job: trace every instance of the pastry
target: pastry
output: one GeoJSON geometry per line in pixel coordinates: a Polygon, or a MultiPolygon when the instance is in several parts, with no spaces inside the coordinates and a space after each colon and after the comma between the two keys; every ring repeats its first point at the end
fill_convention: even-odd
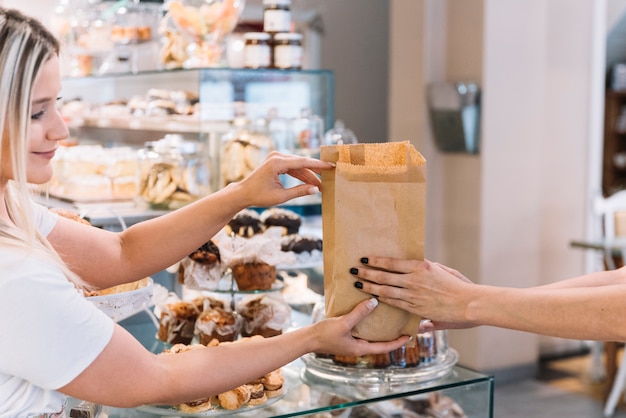
{"type": "Polygon", "coordinates": [[[197,196],[192,195],[188,190],[185,180],[180,173],[179,167],[173,164],[163,162],[154,164],[147,168],[141,171],[139,183],[139,194],[149,203],[157,207],[171,205],[174,200],[181,204],[194,200],[197,196]]]}
{"type": "Polygon", "coordinates": [[[108,288],[95,290],[91,291],[84,291],[85,296],[100,296],[120,293],[127,292],[140,289],[148,285],[150,279],[148,277],[135,281],[114,286],[108,288]]]}
{"type": "Polygon", "coordinates": [[[261,378],[261,382],[264,387],[266,395],[269,398],[280,396],[283,393],[284,377],[280,368],[267,374],[261,378]]]}
{"type": "Polygon", "coordinates": [[[286,252],[291,251],[297,254],[300,254],[306,252],[318,251],[322,251],[322,239],[316,236],[308,235],[288,235],[281,240],[281,250],[286,252]]]}
{"type": "Polygon", "coordinates": [[[220,262],[221,261],[219,248],[217,246],[213,241],[208,241],[196,250],[188,255],[190,259],[200,264],[207,265],[212,265],[220,262]]]}
{"type": "Polygon", "coordinates": [[[247,262],[233,265],[231,269],[233,277],[237,284],[239,290],[243,291],[254,290],[269,290],[276,279],[276,267],[263,262],[255,261],[257,262],[247,262]]]}
{"type": "Polygon", "coordinates": [[[239,306],[237,310],[239,314],[243,319],[243,326],[241,332],[244,337],[259,335],[265,337],[270,337],[282,334],[284,327],[289,324],[291,314],[291,310],[289,306],[281,297],[265,295],[259,297],[255,297],[244,302],[239,306]]]}
{"type": "Polygon", "coordinates": [[[181,261],[179,268],[178,281],[191,289],[202,290],[214,290],[222,276],[221,258],[219,249],[213,241],[208,241],[181,261]]]}
{"type": "Polygon", "coordinates": [[[228,234],[233,233],[233,234],[248,238],[263,231],[263,225],[260,219],[258,212],[250,209],[244,209],[235,215],[227,224],[228,234]]]}
{"type": "Polygon", "coordinates": [[[334,355],[332,358],[334,363],[339,365],[352,367],[365,368],[385,368],[391,365],[391,355],[387,353],[382,354],[359,356],[344,356],[334,355]]]}
{"type": "Polygon", "coordinates": [[[159,323],[158,338],[162,341],[173,344],[181,343],[184,344],[189,344],[194,336],[195,325],[199,312],[192,303],[182,301],[173,303],[167,304],[165,308],[161,313],[159,323]]]}
{"type": "Polygon", "coordinates": [[[233,341],[238,337],[241,326],[241,319],[234,313],[221,308],[213,308],[205,310],[199,315],[195,325],[195,331],[201,344],[206,345],[214,339],[216,339],[220,342],[233,341]]]}
{"type": "Polygon", "coordinates": [[[419,352],[420,364],[428,364],[436,360],[437,352],[436,347],[436,343],[434,333],[431,332],[419,333],[417,337],[417,345],[419,352]]]}
{"type": "Polygon", "coordinates": [[[90,222],[87,220],[83,218],[77,213],[72,210],[59,208],[50,208],[49,210],[57,214],[62,217],[78,222],[85,225],[92,226],[90,222]]]}
{"type": "Polygon", "coordinates": [[[246,385],[242,385],[226,392],[219,394],[217,398],[220,406],[225,409],[229,410],[233,410],[238,409],[247,404],[251,397],[250,388],[246,385]]]}
{"type": "Polygon", "coordinates": [[[176,405],[177,409],[183,412],[190,413],[195,413],[204,412],[213,408],[210,396],[209,398],[205,398],[199,399],[194,401],[186,402],[176,405]]]}
{"type": "Polygon", "coordinates": [[[225,306],[223,301],[209,296],[200,296],[193,299],[191,302],[196,308],[200,313],[206,310],[214,308],[220,308],[224,310],[225,306]]]}
{"type": "Polygon", "coordinates": [[[295,212],[279,207],[274,207],[268,209],[261,213],[260,218],[261,221],[266,228],[273,227],[282,227],[284,230],[284,235],[288,235],[297,234],[301,225],[302,221],[301,217],[295,212]]]}
{"type": "Polygon", "coordinates": [[[265,394],[265,389],[262,383],[257,383],[253,384],[246,384],[250,392],[250,398],[247,405],[253,406],[262,404],[266,402],[268,398],[266,392],[265,394]]]}

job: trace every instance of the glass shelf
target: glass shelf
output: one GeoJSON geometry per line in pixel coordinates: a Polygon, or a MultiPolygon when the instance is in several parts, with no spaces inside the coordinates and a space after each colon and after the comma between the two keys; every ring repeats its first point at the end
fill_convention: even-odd
{"type": "MultiPolygon", "coordinates": [[[[443,377],[420,382],[403,383],[398,381],[383,383],[376,385],[362,385],[354,380],[344,383],[330,381],[307,372],[307,367],[303,359],[299,359],[282,368],[285,379],[285,394],[283,398],[263,408],[248,412],[242,411],[236,416],[256,417],[331,416],[357,416],[366,409],[377,412],[384,411],[406,408],[435,399],[451,398],[468,418],[488,418],[493,416],[493,378],[460,366],[455,366],[443,377]]],[[[154,326],[143,312],[134,317],[122,322],[121,325],[134,335],[142,344],[155,353],[161,352],[166,344],[156,340],[154,326]]],[[[152,418],[169,415],[141,411],[136,409],[123,409],[106,407],[109,418],[152,418]]],[[[178,417],[194,416],[181,413],[176,413],[178,417]]]]}
{"type": "MultiPolygon", "coordinates": [[[[362,409],[398,411],[435,397],[450,397],[463,411],[468,418],[480,418],[493,417],[493,378],[456,365],[450,374],[442,379],[421,384],[413,384],[402,386],[381,385],[377,387],[361,387],[357,385],[337,385],[324,380],[315,381],[307,377],[306,384],[302,376],[306,369],[302,361],[298,360],[282,368],[285,379],[285,394],[283,398],[264,407],[253,411],[240,411],[236,416],[274,417],[315,416],[324,412],[337,416],[348,417],[351,409],[355,411],[362,409]]],[[[133,409],[105,408],[109,418],[151,418],[172,415],[172,411],[164,409],[158,415],[155,411],[145,412],[141,408],[133,409]]],[[[193,415],[179,412],[173,415],[181,417],[192,416],[207,416],[211,413],[193,415]]]]}

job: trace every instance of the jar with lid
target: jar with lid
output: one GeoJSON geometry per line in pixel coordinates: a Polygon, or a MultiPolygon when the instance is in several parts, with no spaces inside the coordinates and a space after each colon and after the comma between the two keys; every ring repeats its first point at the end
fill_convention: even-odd
{"type": "Polygon", "coordinates": [[[293,140],[291,153],[308,157],[319,158],[320,147],[322,145],[324,133],[323,124],[321,117],[313,113],[311,108],[305,108],[301,110],[300,117],[294,120],[292,124],[293,132],[293,140]]]}
{"type": "Polygon", "coordinates": [[[274,143],[268,133],[266,121],[262,118],[252,123],[247,118],[240,116],[233,120],[231,129],[223,136],[222,147],[220,155],[220,182],[221,186],[225,186],[233,182],[238,182],[246,177],[264,161],[271,151],[275,149],[274,143]]]}
{"type": "Polygon", "coordinates": [[[138,151],[139,169],[139,195],[151,208],[169,210],[181,207],[211,192],[209,159],[204,157],[202,144],[197,141],[184,140],[181,135],[171,134],[158,141],[146,142],[143,149],[138,151]]]}
{"type": "Polygon", "coordinates": [[[302,48],[302,34],[289,32],[287,33],[277,33],[274,37],[274,67],[281,69],[291,69],[296,70],[302,68],[303,49],[302,48]]]}
{"type": "Polygon", "coordinates": [[[244,68],[258,69],[269,68],[271,65],[271,57],[272,53],[270,44],[271,40],[270,34],[262,32],[249,32],[244,35],[245,44],[244,49],[244,68]]]}
{"type": "Polygon", "coordinates": [[[291,0],[263,0],[263,31],[272,34],[282,32],[289,32],[291,28],[291,0]]]}
{"type": "Polygon", "coordinates": [[[327,131],[324,136],[324,145],[335,145],[354,144],[358,142],[357,138],[352,130],[345,127],[345,123],[340,119],[336,119],[334,127],[327,131]]]}

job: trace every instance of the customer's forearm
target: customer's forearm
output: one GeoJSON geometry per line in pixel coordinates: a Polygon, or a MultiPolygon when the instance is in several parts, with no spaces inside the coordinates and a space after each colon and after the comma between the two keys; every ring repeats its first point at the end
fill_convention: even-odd
{"type": "Polygon", "coordinates": [[[468,307],[468,318],[471,323],[479,325],[488,325],[565,338],[579,339],[626,341],[626,323],[622,320],[626,315],[626,284],[596,287],[560,289],[532,288],[528,289],[502,288],[479,285],[468,307]]]}
{"type": "Polygon", "coordinates": [[[594,272],[589,274],[584,275],[551,283],[546,285],[540,286],[540,288],[549,289],[557,289],[581,287],[592,287],[619,284],[626,284],[626,267],[615,270],[594,272]]]}

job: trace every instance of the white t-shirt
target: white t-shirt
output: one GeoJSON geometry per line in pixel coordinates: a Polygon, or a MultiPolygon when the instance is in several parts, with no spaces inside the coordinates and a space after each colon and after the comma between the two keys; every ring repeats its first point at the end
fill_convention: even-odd
{"type": "MultiPolygon", "coordinates": [[[[60,412],[67,398],[56,390],[70,382],[90,365],[109,342],[114,328],[114,322],[81,295],[56,266],[49,262],[14,249],[0,248],[0,417],[25,417],[48,413],[60,412]]],[[[39,230],[47,237],[59,218],[42,206],[34,205],[39,230]]]]}

